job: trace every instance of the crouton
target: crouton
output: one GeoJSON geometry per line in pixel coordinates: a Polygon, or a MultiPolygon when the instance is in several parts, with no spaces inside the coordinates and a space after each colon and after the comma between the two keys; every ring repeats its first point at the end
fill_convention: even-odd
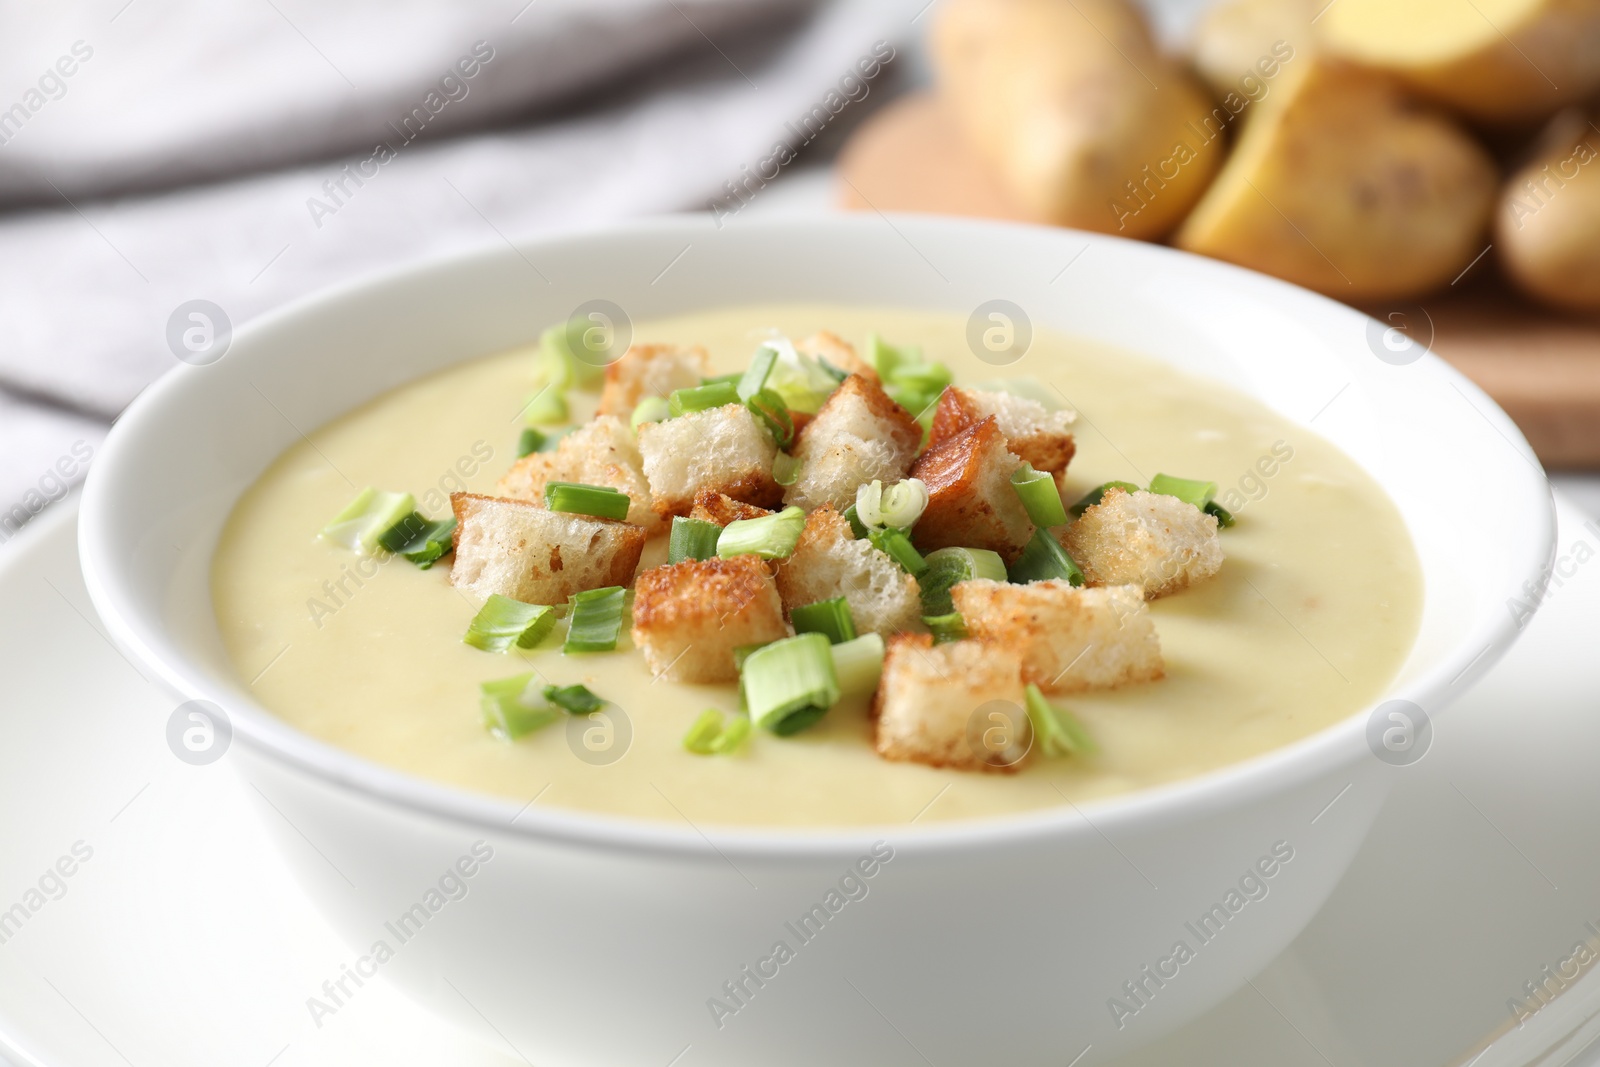
{"type": "Polygon", "coordinates": [[[879,383],[879,376],[871,366],[859,357],[851,344],[829,331],[820,331],[795,344],[796,350],[803,354],[824,359],[834,367],[849,374],[858,374],[874,383],[879,383]]]}
{"type": "Polygon", "coordinates": [[[900,635],[889,641],[881,681],[874,701],[877,752],[884,758],[968,770],[1016,771],[1031,748],[1031,730],[1026,720],[1024,687],[1019,656],[1012,650],[969,640],[933,645],[930,635],[900,635]]]}
{"type": "Polygon", "coordinates": [[[792,454],[801,462],[797,478],[784,495],[784,503],[811,510],[828,503],[841,510],[852,504],[858,485],[879,479],[887,483],[904,479],[922,442],[922,430],[913,417],[886,395],[876,382],[858,374],[852,374],[838,387],[798,435],[792,454]]]}
{"type": "Polygon", "coordinates": [[[1169,595],[1216,574],[1224,562],[1216,518],[1176,497],[1142,491],[1131,493],[1114,487],[1067,529],[1062,539],[1070,557],[1079,565],[1089,586],[1142,585],[1147,600],[1169,595]]]}
{"type": "Polygon", "coordinates": [[[638,441],[656,513],[663,516],[688,514],[698,493],[709,488],[740,502],[766,508],[777,504],[784,492],[771,473],[778,447],[766,427],[743,405],[732,404],[640,426],[638,441]]]}
{"type": "Polygon", "coordinates": [[[1140,587],[1132,585],[1077,589],[1061,579],[1018,585],[986,580],[971,580],[954,585],[951,597],[971,636],[1016,651],[1021,655],[1023,680],[1051,692],[1079,692],[1159,679],[1165,675],[1160,645],[1140,587]]]}
{"type": "Polygon", "coordinates": [[[913,541],[923,552],[949,546],[991,549],[1012,563],[1020,554],[1035,530],[1025,508],[1010,480],[1022,461],[1010,451],[994,416],[988,416],[923,454],[917,460],[910,474],[926,483],[930,501],[912,532],[913,541]]]}
{"type": "Polygon", "coordinates": [[[691,560],[647,570],[638,577],[633,608],[632,637],[654,675],[678,682],[703,683],[736,681],[735,649],[743,645],[763,644],[789,636],[778,592],[764,562],[754,555],[725,559],[691,560]]]}
{"type": "Polygon", "coordinates": [[[642,471],[642,462],[633,433],[624,421],[613,416],[601,415],[562,438],[554,452],[535,452],[518,459],[496,485],[496,494],[501,497],[528,501],[544,507],[546,484],[553,481],[566,481],[614,488],[631,498],[626,520],[651,531],[660,523],[652,507],[652,497],[642,471]]]}
{"type": "Polygon", "coordinates": [[[483,599],[495,592],[526,603],[561,605],[576,591],[631,583],[647,536],[642,528],[624,522],[549,511],[530,502],[460,492],[451,494],[451,502],[458,524],[455,533],[451,583],[483,599]]]}
{"type": "Polygon", "coordinates": [[[703,348],[660,344],[634,344],[616,361],[606,367],[604,383],[597,410],[601,414],[611,414],[627,419],[641,400],[649,396],[666,397],[676,389],[699,386],[703,377],[709,374],[709,358],[703,348]]]}
{"type": "Polygon", "coordinates": [[[725,527],[731,522],[756,518],[774,514],[770,510],[741,502],[714,490],[702,490],[695,495],[693,507],[688,517],[725,527]]]}
{"type": "Polygon", "coordinates": [[[778,565],[776,582],[786,610],[841,596],[845,597],[858,632],[894,633],[921,629],[921,599],[917,581],[886,554],[866,540],[855,540],[848,523],[835,508],[825,505],[809,514],[794,553],[778,565]]]}
{"type": "Polygon", "coordinates": [[[1006,393],[981,391],[950,386],[945,389],[936,408],[929,436],[929,448],[934,447],[954,437],[987,417],[994,416],[1010,451],[1039,470],[1053,473],[1058,481],[1075,453],[1075,442],[1069,430],[1077,415],[1069,410],[1051,411],[1038,401],[1006,393]]]}

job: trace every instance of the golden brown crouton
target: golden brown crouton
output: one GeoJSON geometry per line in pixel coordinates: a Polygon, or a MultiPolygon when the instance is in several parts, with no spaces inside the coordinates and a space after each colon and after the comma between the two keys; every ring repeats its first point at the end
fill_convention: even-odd
{"type": "Polygon", "coordinates": [[[697,493],[689,517],[725,527],[731,522],[761,517],[773,514],[770,510],[741,502],[714,490],[706,489],[697,493]]]}
{"type": "Polygon", "coordinates": [[[639,445],[656,512],[662,516],[688,514],[699,491],[712,489],[740,502],[766,507],[778,504],[783,491],[771,472],[778,449],[770,433],[744,405],[732,404],[639,426],[639,445]]]}
{"type": "Polygon", "coordinates": [[[609,414],[628,419],[640,401],[649,396],[666,397],[677,389],[699,386],[703,377],[709,374],[709,360],[704,348],[659,344],[635,344],[605,370],[605,380],[597,410],[601,414],[609,414]]]}
{"type": "Polygon", "coordinates": [[[1021,655],[1023,679],[1051,692],[1072,692],[1113,687],[1162,678],[1164,671],[1159,642],[1140,587],[1132,585],[1074,589],[1067,581],[1055,580],[1018,585],[974,579],[952,587],[952,600],[970,635],[1016,651],[1021,655]]]}
{"type": "Polygon", "coordinates": [[[935,412],[929,439],[929,448],[939,445],[988,417],[994,417],[1010,451],[1039,470],[1051,472],[1059,482],[1075,452],[1075,443],[1069,428],[1075,420],[1075,413],[1067,410],[1051,411],[1038,401],[1002,392],[990,392],[950,386],[944,390],[935,412]]]}
{"type": "Polygon", "coordinates": [[[734,650],[742,645],[763,644],[789,636],[777,590],[765,563],[753,554],[729,559],[714,558],[657,567],[641,574],[636,585],[631,639],[642,651],[653,674],[678,682],[705,683],[737,680],[734,650]]]}
{"type": "Polygon", "coordinates": [[[1142,586],[1148,600],[1174,593],[1215,574],[1224,562],[1216,518],[1173,496],[1139,491],[1131,494],[1114,487],[1065,531],[1063,544],[1091,586],[1134,584],[1142,586]]]}
{"type": "Polygon", "coordinates": [[[496,492],[501,497],[523,500],[545,506],[544,488],[550,481],[566,481],[614,488],[630,497],[627,520],[651,532],[660,522],[653,509],[650,491],[642,471],[642,462],[633,433],[624,421],[613,416],[601,415],[562,438],[554,452],[536,452],[519,458],[496,485],[496,492]]]}
{"type": "Polygon", "coordinates": [[[797,478],[784,495],[784,502],[810,510],[828,504],[843,510],[852,503],[859,485],[876,480],[890,483],[904,479],[922,442],[922,430],[913,417],[886,395],[876,382],[858,374],[852,374],[832,393],[813,419],[798,433],[792,453],[801,462],[797,478]]]}
{"type": "Polygon", "coordinates": [[[879,377],[875,369],[859,357],[851,344],[829,331],[820,331],[795,344],[795,348],[800,353],[824,359],[834,367],[848,374],[858,374],[874,383],[879,383],[879,377]]]}
{"type": "Polygon", "coordinates": [[[912,533],[915,545],[924,552],[943,547],[985,548],[999,553],[1008,563],[1016,560],[1035,530],[1010,479],[1022,462],[1010,452],[993,416],[988,416],[921,455],[913,467],[910,475],[925,482],[930,501],[912,533]]]}
{"type": "Polygon", "coordinates": [[[467,493],[452,493],[451,502],[458,524],[454,534],[454,558],[451,574],[452,583],[485,600],[493,592],[527,603],[562,605],[573,592],[631,583],[646,539],[643,529],[625,522],[554,512],[529,502],[467,493]]]}
{"type": "Polygon", "coordinates": [[[1024,687],[1018,654],[1010,649],[969,640],[933,645],[930,635],[899,635],[889,641],[882,675],[874,703],[876,722],[876,749],[883,758],[968,770],[1014,771],[1020,767],[1031,746],[1031,732],[1024,709],[1024,687]]]}
{"type": "Polygon", "coordinates": [[[810,513],[793,554],[777,566],[777,585],[787,611],[822,600],[845,596],[858,633],[877,632],[885,635],[922,628],[920,591],[916,580],[887,555],[865,540],[854,540],[849,524],[832,506],[824,506],[810,513]]]}

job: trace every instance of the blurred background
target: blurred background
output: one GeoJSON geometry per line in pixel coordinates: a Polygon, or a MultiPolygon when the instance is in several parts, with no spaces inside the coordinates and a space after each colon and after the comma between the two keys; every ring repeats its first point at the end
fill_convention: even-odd
{"type": "Polygon", "coordinates": [[[720,226],[775,212],[912,210],[1030,220],[1171,243],[1308,285],[1374,315],[1373,355],[1401,366],[1430,348],[1458,365],[1505,405],[1562,484],[1600,515],[1600,125],[1600,0],[1226,0],[832,0],[110,0],[81,3],[11,0],[0,22],[0,543],[73,487],[92,463],[112,419],[157,375],[223,347],[232,328],[291,299],[407,260],[645,213],[703,211],[720,226]]]}

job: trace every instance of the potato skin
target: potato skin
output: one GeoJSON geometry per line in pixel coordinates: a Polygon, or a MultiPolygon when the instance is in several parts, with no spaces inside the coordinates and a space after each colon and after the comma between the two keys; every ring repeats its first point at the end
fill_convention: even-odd
{"type": "Polygon", "coordinates": [[[1255,269],[1347,301],[1416,297],[1448,283],[1483,250],[1497,182],[1496,166],[1479,144],[1444,116],[1411,108],[1388,79],[1321,56],[1305,56],[1251,121],[1226,167],[1174,239],[1181,248],[1255,269]]]}
{"type": "Polygon", "coordinates": [[[1212,179],[1222,159],[1225,139],[1201,132],[1214,105],[1190,74],[1158,53],[1140,13],[1123,0],[948,0],[939,9],[929,38],[942,93],[971,147],[988,162],[1019,204],[1038,221],[1146,239],[1162,238],[1184,217],[1212,179]]]}
{"type": "Polygon", "coordinates": [[[1239,90],[1241,79],[1272,77],[1268,73],[1275,45],[1286,44],[1298,54],[1307,54],[1313,49],[1314,35],[1311,20],[1314,12],[1309,0],[1224,0],[1207,9],[1197,22],[1189,42],[1188,53],[1197,72],[1219,98],[1239,90]]]}
{"type": "Polygon", "coordinates": [[[1502,192],[1496,215],[1496,244],[1507,274],[1526,294],[1558,308],[1591,312],[1600,311],[1600,135],[1579,115],[1574,114],[1551,131],[1539,156],[1509,178],[1502,192]]]}

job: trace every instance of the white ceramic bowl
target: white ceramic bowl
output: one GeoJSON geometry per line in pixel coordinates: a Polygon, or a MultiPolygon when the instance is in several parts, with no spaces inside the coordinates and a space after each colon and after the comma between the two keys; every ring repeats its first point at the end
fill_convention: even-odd
{"type": "MultiPolygon", "coordinates": [[[[682,1064],[1066,1064],[1092,1044],[1084,1065],[1132,1048],[1217,1003],[1288,944],[1332,890],[1378,812],[1394,772],[1368,748],[1369,709],[1306,740],[1222,772],[1094,805],[979,823],[797,835],[634,822],[519,805],[413,779],[301,734],[265,712],[231,668],[216,635],[206,573],[223,520],[239,495],[297,435],[398,384],[462,360],[520,345],[588,299],[612,299],[638,320],[715,305],[795,300],[914,306],[964,313],[997,296],[1022,305],[1035,323],[1127,347],[1241,389],[1342,446],[1397,500],[1423,563],[1427,598],[1417,646],[1388,694],[1437,715],[1510,645],[1518,629],[1507,603],[1539,578],[1554,549],[1549,487],[1516,428],[1481,392],[1430,355],[1401,366],[1376,356],[1374,323],[1351,309],[1268,278],[1156,246],[1066,231],[964,221],[866,216],[716,226],[702,218],[668,219],[476,252],[395,272],[304,301],[242,328],[219,363],[176,367],[123,415],[89,478],[80,519],[83,566],[95,604],[116,641],[176,698],[212,700],[232,717],[230,763],[278,809],[267,816],[306,889],[351,945],[351,967],[395,980],[420,1002],[539,1064],[668,1064],[689,1045],[682,1064]],[[389,926],[481,838],[494,852],[452,900],[402,943],[389,926]],[[1276,845],[1294,856],[1203,945],[1189,928],[1276,845]],[[807,942],[790,930],[873,847],[894,857],[807,942]],[[761,964],[781,939],[795,952],[789,962],[761,964]],[[1162,964],[1181,938],[1195,958],[1162,964]],[[380,964],[368,955],[380,939],[394,952],[380,964]],[[725,989],[743,983],[742,1007],[725,989]],[[740,1010],[714,1013],[711,997],[740,1010]]],[[[307,988],[335,1012],[318,1023],[333,1026],[346,998],[307,988]]]]}

